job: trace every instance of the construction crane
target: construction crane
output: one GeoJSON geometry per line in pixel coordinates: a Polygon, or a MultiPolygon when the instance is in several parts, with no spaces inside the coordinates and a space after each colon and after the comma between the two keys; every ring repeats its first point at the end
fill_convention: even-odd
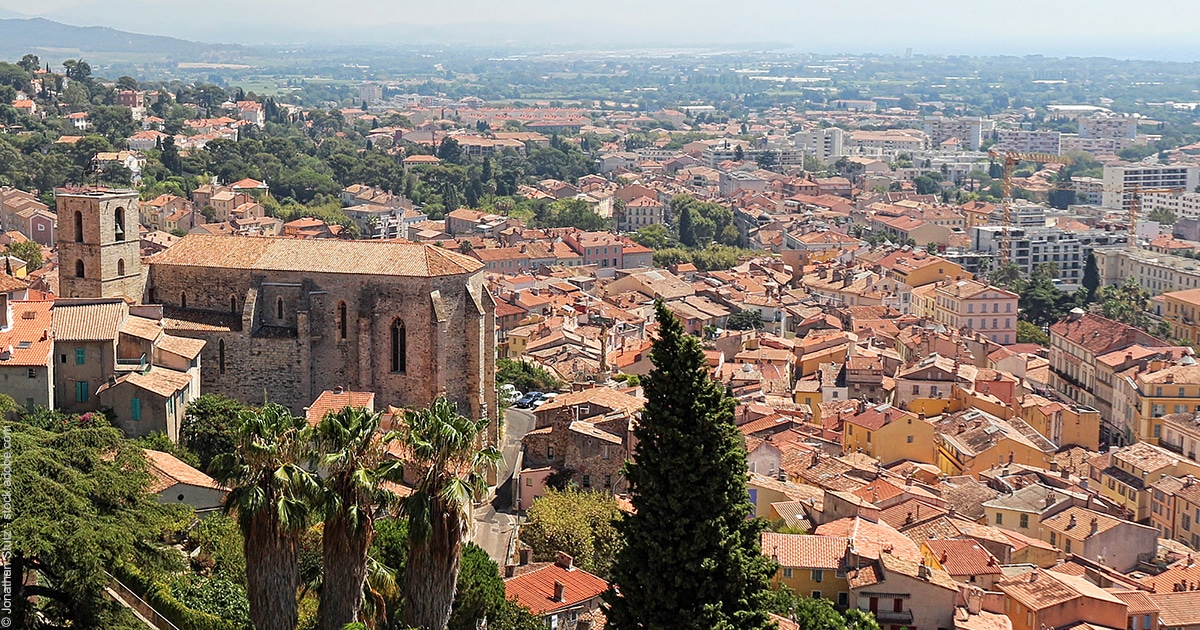
{"type": "Polygon", "coordinates": [[[989,149],[989,156],[1003,161],[1003,171],[1002,188],[1003,192],[1001,225],[1002,229],[1000,249],[1000,266],[1004,265],[1009,261],[1011,249],[1012,209],[1012,183],[1013,173],[1016,165],[1023,161],[1041,163],[1054,163],[1066,165],[1073,164],[1073,159],[1064,156],[1040,153],[1033,153],[1010,151],[998,151],[994,149],[989,149]]]}
{"type": "Polygon", "coordinates": [[[1142,189],[1137,184],[1133,184],[1129,190],[1113,191],[1129,195],[1128,220],[1129,224],[1128,229],[1127,247],[1130,249],[1138,249],[1138,245],[1136,236],[1136,232],[1142,198],[1143,194],[1166,193],[1177,193],[1186,191],[1184,187],[1170,188],[1142,189]]]}

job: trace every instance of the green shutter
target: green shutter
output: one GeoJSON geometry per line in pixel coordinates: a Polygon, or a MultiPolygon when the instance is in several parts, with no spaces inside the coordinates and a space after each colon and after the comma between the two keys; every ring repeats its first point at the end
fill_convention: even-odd
{"type": "Polygon", "coordinates": [[[135,421],[141,421],[141,402],[140,398],[131,398],[131,419],[135,421]]]}
{"type": "Polygon", "coordinates": [[[89,385],[87,381],[78,381],[76,384],[76,396],[77,402],[84,403],[88,401],[89,395],[89,385]]]}
{"type": "Polygon", "coordinates": [[[86,350],[83,348],[75,348],[75,361],[76,365],[84,365],[86,357],[86,350]]]}

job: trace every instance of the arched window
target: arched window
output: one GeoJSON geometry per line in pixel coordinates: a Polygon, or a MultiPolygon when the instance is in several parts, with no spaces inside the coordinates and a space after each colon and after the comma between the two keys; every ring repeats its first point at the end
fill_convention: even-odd
{"type": "Polygon", "coordinates": [[[81,211],[76,211],[74,214],[74,238],[75,242],[83,242],[83,217],[81,211]]]}
{"type": "Polygon", "coordinates": [[[406,329],[404,324],[400,319],[396,319],[391,326],[391,371],[401,373],[406,372],[406,329]]]}
{"type": "Polygon", "coordinates": [[[230,311],[233,315],[237,313],[237,301],[236,296],[230,295],[230,311]]]}
{"type": "Polygon", "coordinates": [[[115,237],[116,241],[125,241],[125,209],[122,207],[117,207],[115,211],[114,221],[115,237]]]}
{"type": "Polygon", "coordinates": [[[277,319],[283,320],[284,316],[284,302],[282,296],[277,299],[277,319]]]}
{"type": "Polygon", "coordinates": [[[338,306],[338,322],[340,338],[344,340],[347,338],[348,329],[347,314],[347,307],[345,302],[340,302],[338,306]]]}
{"type": "Polygon", "coordinates": [[[182,292],[181,291],[180,298],[180,308],[187,308],[187,300],[186,293],[182,292]]]}
{"type": "Polygon", "coordinates": [[[125,268],[125,264],[123,259],[119,259],[117,265],[117,272],[118,276],[124,276],[126,272],[125,268]]]}
{"type": "Polygon", "coordinates": [[[220,374],[224,374],[226,370],[226,351],[224,339],[223,339],[218,342],[218,366],[220,374]]]}
{"type": "Polygon", "coordinates": [[[80,259],[76,261],[75,270],[75,278],[85,278],[84,262],[80,259]]]}

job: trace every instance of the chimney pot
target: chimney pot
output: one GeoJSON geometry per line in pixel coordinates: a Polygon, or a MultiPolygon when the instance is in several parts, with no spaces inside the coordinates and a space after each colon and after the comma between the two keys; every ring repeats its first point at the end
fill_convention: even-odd
{"type": "Polygon", "coordinates": [[[554,601],[559,602],[565,601],[565,585],[560,581],[556,580],[554,584],[554,601]]]}
{"type": "Polygon", "coordinates": [[[560,551],[557,553],[556,564],[559,566],[567,570],[573,570],[573,557],[565,552],[560,551]]]}

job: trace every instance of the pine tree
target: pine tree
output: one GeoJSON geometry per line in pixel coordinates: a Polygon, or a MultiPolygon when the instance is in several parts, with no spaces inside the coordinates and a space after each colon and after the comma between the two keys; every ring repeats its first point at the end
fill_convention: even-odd
{"type": "Polygon", "coordinates": [[[759,552],[761,521],[748,520],[753,511],[746,486],[748,475],[744,442],[734,423],[734,401],[709,377],[699,340],[689,335],[661,301],[655,304],[660,333],[650,355],[656,368],[642,382],[648,399],[635,434],[638,442],[636,460],[625,467],[635,513],[617,525],[625,543],[612,568],[614,589],[606,595],[608,624],[618,630],[676,628],[747,630],[773,627],[765,611],[771,561],[759,552]]]}

